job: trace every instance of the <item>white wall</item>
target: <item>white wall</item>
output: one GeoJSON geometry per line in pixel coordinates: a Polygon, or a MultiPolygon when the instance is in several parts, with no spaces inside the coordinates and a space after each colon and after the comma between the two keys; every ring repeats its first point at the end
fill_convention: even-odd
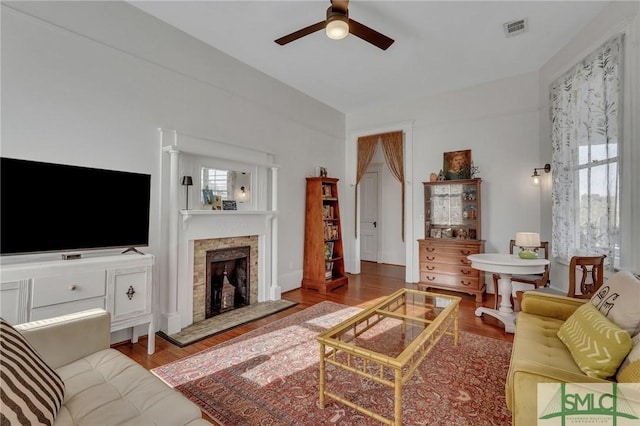
{"type": "MultiPolygon", "coordinates": [[[[623,177],[621,186],[623,242],[622,251],[622,267],[637,271],[640,267],[640,203],[640,171],[638,167],[640,160],[640,74],[640,2],[613,1],[603,11],[565,46],[560,49],[540,70],[539,96],[541,109],[544,113],[540,115],[540,139],[539,143],[541,163],[551,163],[551,151],[549,109],[549,88],[553,82],[600,45],[620,31],[626,32],[626,48],[624,57],[623,122],[623,162],[622,167],[623,177]]],[[[550,237],[552,230],[551,186],[549,177],[544,181],[541,220],[542,237],[550,237]]],[[[567,265],[552,261],[550,272],[551,286],[567,291],[569,274],[567,265]]]]}
{"type": "MultiPolygon", "coordinates": [[[[167,241],[159,222],[160,186],[159,174],[162,157],[158,128],[170,129],[207,139],[256,148],[275,154],[275,162],[280,165],[278,198],[279,216],[279,283],[283,291],[298,287],[302,276],[305,176],[315,175],[315,166],[325,165],[333,176],[342,178],[345,119],[343,114],[247,66],[122,2],[2,2],[2,70],[2,156],[148,173],[152,175],[150,247],[146,251],[156,256],[155,303],[165,310],[167,294],[167,241]]],[[[90,219],[92,210],[101,207],[97,204],[69,212],[90,219]]]]}
{"type": "MultiPolygon", "coordinates": [[[[424,237],[424,198],[422,182],[429,180],[430,173],[439,171],[442,167],[444,152],[471,148],[474,164],[480,168],[479,176],[483,179],[482,192],[482,238],[486,240],[486,252],[508,252],[508,241],[519,231],[538,231],[540,222],[540,189],[532,186],[529,179],[534,167],[540,167],[538,143],[539,138],[538,79],[537,72],[523,75],[432,97],[381,106],[349,114],[347,118],[347,132],[363,132],[368,128],[378,128],[382,123],[391,129],[396,122],[411,122],[413,130],[413,152],[405,157],[414,172],[406,177],[407,197],[413,197],[413,209],[410,214],[414,230],[413,235],[407,235],[406,242],[411,245],[413,258],[412,281],[418,281],[417,240],[424,237]]],[[[347,176],[351,176],[349,168],[354,168],[357,160],[347,148],[347,176]]],[[[388,207],[398,210],[393,216],[399,215],[399,203],[388,207]]],[[[353,191],[345,200],[352,205],[353,191]]],[[[354,256],[355,250],[351,250],[349,256],[354,256]]],[[[351,237],[353,231],[344,234],[351,237]]],[[[352,241],[349,247],[356,245],[352,241]]]]}

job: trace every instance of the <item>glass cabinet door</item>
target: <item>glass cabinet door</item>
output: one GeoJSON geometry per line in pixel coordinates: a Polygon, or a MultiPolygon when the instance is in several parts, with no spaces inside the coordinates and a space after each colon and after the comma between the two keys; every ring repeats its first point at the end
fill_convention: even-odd
{"type": "Polygon", "coordinates": [[[466,180],[431,182],[424,182],[425,202],[425,238],[436,238],[464,240],[468,239],[475,240],[480,238],[479,233],[479,191],[480,179],[475,179],[466,180]]]}

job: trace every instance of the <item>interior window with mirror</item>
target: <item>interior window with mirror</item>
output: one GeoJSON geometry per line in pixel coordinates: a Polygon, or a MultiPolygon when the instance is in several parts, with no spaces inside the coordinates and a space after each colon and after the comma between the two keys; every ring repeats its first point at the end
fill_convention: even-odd
{"type": "Polygon", "coordinates": [[[228,199],[229,189],[231,185],[230,178],[230,172],[226,170],[221,170],[202,167],[202,177],[203,189],[207,189],[212,191],[214,195],[218,195],[224,199],[228,199]]]}
{"type": "Polygon", "coordinates": [[[201,201],[203,208],[218,210],[222,209],[223,201],[234,201],[237,203],[250,203],[251,173],[238,171],[207,167],[201,167],[201,185],[202,189],[201,201]]]}

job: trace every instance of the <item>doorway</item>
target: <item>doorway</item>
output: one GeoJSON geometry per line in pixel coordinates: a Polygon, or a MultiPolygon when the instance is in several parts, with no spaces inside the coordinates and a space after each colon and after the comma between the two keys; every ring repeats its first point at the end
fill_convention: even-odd
{"type": "Polygon", "coordinates": [[[379,224],[378,215],[378,199],[379,171],[380,165],[378,164],[370,168],[364,175],[360,183],[361,197],[360,236],[360,248],[361,260],[365,261],[378,262],[378,247],[379,235],[378,228],[379,224]]]}
{"type": "MultiPolygon", "coordinates": [[[[390,124],[382,127],[361,129],[350,132],[349,141],[346,148],[346,175],[354,177],[354,186],[359,186],[355,193],[355,203],[351,203],[347,198],[347,206],[353,208],[356,213],[355,223],[351,222],[355,236],[347,239],[346,265],[352,274],[359,274],[361,270],[361,258],[359,237],[360,232],[359,228],[361,211],[361,191],[358,191],[360,184],[356,178],[358,163],[358,137],[398,131],[402,131],[404,135],[403,139],[404,149],[404,196],[404,215],[400,216],[404,218],[404,229],[405,241],[399,254],[405,266],[405,282],[418,282],[419,280],[417,244],[414,237],[413,206],[414,199],[413,176],[413,163],[412,159],[413,147],[413,121],[405,121],[390,124]]],[[[381,248],[383,243],[379,240],[379,250],[382,254],[387,247],[381,248]]],[[[384,187],[383,183],[379,182],[379,187],[384,187]]]]}

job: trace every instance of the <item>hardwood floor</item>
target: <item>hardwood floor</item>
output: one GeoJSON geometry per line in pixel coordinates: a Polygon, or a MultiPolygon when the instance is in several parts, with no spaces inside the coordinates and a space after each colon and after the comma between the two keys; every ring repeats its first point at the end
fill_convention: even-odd
{"type": "MultiPolygon", "coordinates": [[[[396,290],[404,287],[415,288],[414,284],[404,283],[405,268],[401,266],[362,262],[361,273],[357,275],[349,275],[349,284],[347,288],[339,288],[325,295],[309,290],[297,289],[283,294],[282,298],[298,302],[298,305],[280,312],[211,337],[183,348],[179,348],[160,337],[156,337],[156,352],[152,355],[147,355],[147,340],[146,335],[134,344],[127,342],[113,346],[146,368],[151,369],[191,355],[231,339],[268,323],[326,300],[351,306],[368,307],[396,290]]],[[[434,292],[457,295],[463,298],[460,308],[460,330],[502,340],[513,341],[513,334],[505,333],[503,325],[493,318],[486,316],[482,318],[476,317],[474,313],[476,307],[475,296],[459,293],[434,290],[434,292]]],[[[483,306],[493,307],[493,295],[486,295],[483,306]]],[[[216,425],[215,421],[203,413],[204,418],[216,425]]]]}
{"type": "MultiPolygon", "coordinates": [[[[401,266],[363,262],[360,275],[349,275],[349,284],[347,288],[339,288],[325,295],[309,290],[297,289],[283,294],[282,298],[298,302],[296,306],[264,318],[219,334],[183,348],[179,348],[160,337],[156,337],[156,352],[152,355],[147,355],[147,338],[143,337],[135,344],[128,342],[113,346],[146,368],[151,369],[185,357],[221,343],[275,320],[281,318],[325,300],[347,305],[363,307],[369,306],[396,290],[404,287],[415,288],[414,284],[404,283],[405,268],[401,266]]],[[[458,295],[463,298],[460,311],[460,326],[461,330],[493,338],[509,341],[513,341],[513,334],[505,333],[503,325],[490,316],[476,317],[474,313],[477,306],[473,295],[434,290],[441,293],[458,295]]],[[[493,307],[493,295],[486,295],[484,305],[493,307]]]]}

